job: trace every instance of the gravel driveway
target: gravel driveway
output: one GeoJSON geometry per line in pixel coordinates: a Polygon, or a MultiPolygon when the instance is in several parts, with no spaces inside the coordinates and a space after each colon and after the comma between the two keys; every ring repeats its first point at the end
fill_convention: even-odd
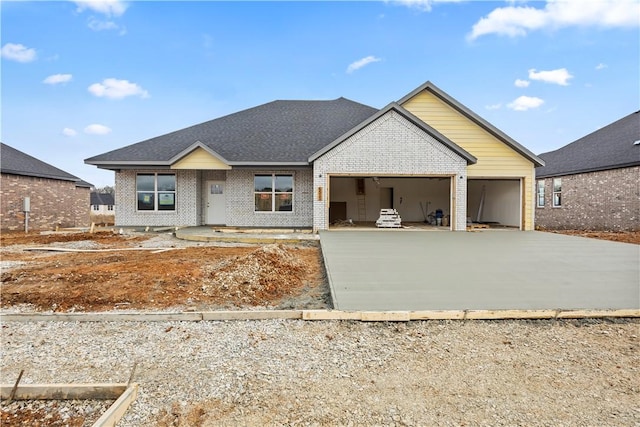
{"type": "Polygon", "coordinates": [[[214,322],[86,323],[63,322],[35,323],[3,322],[2,329],[1,382],[12,384],[21,369],[26,370],[22,382],[127,382],[134,362],[138,362],[134,380],[141,385],[137,400],[129,409],[119,426],[320,425],[453,425],[602,426],[640,426],[640,323],[633,319],[569,321],[416,321],[408,323],[312,322],[285,320],[214,322]]]}

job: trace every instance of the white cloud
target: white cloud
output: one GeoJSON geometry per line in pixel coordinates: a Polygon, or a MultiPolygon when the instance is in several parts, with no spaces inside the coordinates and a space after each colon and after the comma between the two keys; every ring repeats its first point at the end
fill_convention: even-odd
{"type": "Polygon", "coordinates": [[[515,86],[521,88],[525,88],[529,86],[530,84],[530,82],[526,80],[518,79],[516,79],[514,83],[515,86]]]}
{"type": "Polygon", "coordinates": [[[449,3],[458,2],[462,0],[385,0],[385,2],[389,2],[391,3],[398,4],[423,11],[431,11],[433,4],[438,3],[449,3]]]}
{"type": "Polygon", "coordinates": [[[51,75],[47,77],[43,80],[43,83],[47,84],[56,85],[54,84],[66,83],[72,80],[72,75],[70,74],[54,74],[56,75],[51,75]]]}
{"type": "Polygon", "coordinates": [[[69,128],[65,127],[62,131],[62,134],[69,137],[73,137],[77,135],[77,131],[71,128],[69,128]]]}
{"type": "Polygon", "coordinates": [[[122,16],[128,7],[126,2],[118,0],[79,0],[74,2],[78,7],[78,12],[82,12],[85,10],[90,10],[105,15],[109,17],[114,16],[122,16]]]}
{"type": "Polygon", "coordinates": [[[597,70],[601,70],[609,67],[608,66],[608,65],[603,63],[599,63],[595,68],[597,70]]]}
{"type": "Polygon", "coordinates": [[[37,56],[35,49],[31,48],[28,48],[22,44],[6,43],[0,51],[2,57],[6,59],[24,63],[34,61],[37,56]]]}
{"type": "Polygon", "coordinates": [[[107,78],[101,83],[95,83],[89,86],[88,91],[98,97],[104,97],[112,99],[121,99],[130,96],[139,96],[143,98],[149,97],[148,92],[138,85],[127,80],[120,80],[113,78],[107,78]]]}
{"type": "Polygon", "coordinates": [[[103,21],[98,19],[94,17],[90,17],[88,21],[88,27],[94,31],[113,30],[117,30],[121,28],[114,22],[112,21],[103,21]]]}
{"type": "Polygon", "coordinates": [[[497,110],[501,108],[502,106],[502,104],[500,103],[497,104],[487,105],[486,104],[485,109],[490,110],[497,110]]]}
{"type": "Polygon", "coordinates": [[[536,97],[520,96],[512,102],[507,105],[507,107],[513,110],[518,111],[526,111],[530,109],[536,108],[540,106],[544,103],[544,100],[536,97]]]}
{"type": "Polygon", "coordinates": [[[357,70],[369,64],[381,61],[381,59],[374,56],[367,56],[350,64],[347,69],[346,72],[348,73],[352,73],[357,70]]]}
{"type": "Polygon", "coordinates": [[[108,127],[100,124],[91,124],[84,128],[84,132],[87,134],[98,135],[105,135],[111,133],[112,130],[108,127]]]}
{"type": "Polygon", "coordinates": [[[569,79],[573,78],[573,74],[572,76],[565,67],[560,69],[553,70],[547,71],[539,71],[539,72],[534,69],[529,69],[529,79],[534,80],[542,81],[548,83],[559,84],[557,85],[567,86],[569,79]]]}
{"type": "Polygon", "coordinates": [[[511,37],[524,36],[529,32],[542,29],[556,29],[573,26],[594,26],[603,28],[622,27],[635,27],[640,26],[640,3],[636,0],[600,0],[596,1],[574,0],[547,0],[545,7],[541,9],[528,6],[512,6],[497,8],[474,24],[468,38],[472,40],[484,35],[492,34],[505,35],[511,37]]]}

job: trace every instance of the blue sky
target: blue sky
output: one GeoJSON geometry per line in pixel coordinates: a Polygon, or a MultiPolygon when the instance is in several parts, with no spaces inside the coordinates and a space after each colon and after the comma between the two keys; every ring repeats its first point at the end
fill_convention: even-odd
{"type": "Polygon", "coordinates": [[[277,99],[334,99],[342,96],[378,108],[396,101],[426,81],[430,81],[537,154],[553,150],[640,109],[640,4],[637,0],[517,1],[401,1],[317,2],[113,1],[4,1],[0,4],[1,22],[2,141],[100,187],[114,184],[114,173],[83,164],[85,158],[277,99]]]}

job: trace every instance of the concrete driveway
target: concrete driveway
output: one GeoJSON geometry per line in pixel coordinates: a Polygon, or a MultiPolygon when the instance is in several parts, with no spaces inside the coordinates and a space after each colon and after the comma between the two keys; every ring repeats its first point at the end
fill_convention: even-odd
{"type": "Polygon", "coordinates": [[[341,310],[450,310],[475,309],[640,309],[640,246],[636,245],[548,233],[495,230],[475,232],[439,232],[396,230],[375,230],[371,231],[324,231],[319,234],[335,308],[341,310]]]}

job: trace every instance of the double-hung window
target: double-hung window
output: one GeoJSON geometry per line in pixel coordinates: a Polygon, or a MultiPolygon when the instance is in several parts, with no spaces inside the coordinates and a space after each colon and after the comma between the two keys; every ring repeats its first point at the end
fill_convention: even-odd
{"type": "Polygon", "coordinates": [[[562,187],[561,178],[554,178],[553,181],[553,207],[560,207],[562,204],[562,187]]]}
{"type": "Polygon", "coordinates": [[[176,207],[176,178],[175,174],[154,173],[141,173],[136,175],[137,209],[140,211],[175,211],[176,207]]]}
{"type": "Polygon", "coordinates": [[[545,203],[545,180],[538,180],[537,183],[537,207],[544,207],[545,203]]]}
{"type": "Polygon", "coordinates": [[[258,174],[254,175],[254,185],[255,207],[256,212],[288,212],[292,211],[293,203],[293,174],[274,174],[258,174]]]}

